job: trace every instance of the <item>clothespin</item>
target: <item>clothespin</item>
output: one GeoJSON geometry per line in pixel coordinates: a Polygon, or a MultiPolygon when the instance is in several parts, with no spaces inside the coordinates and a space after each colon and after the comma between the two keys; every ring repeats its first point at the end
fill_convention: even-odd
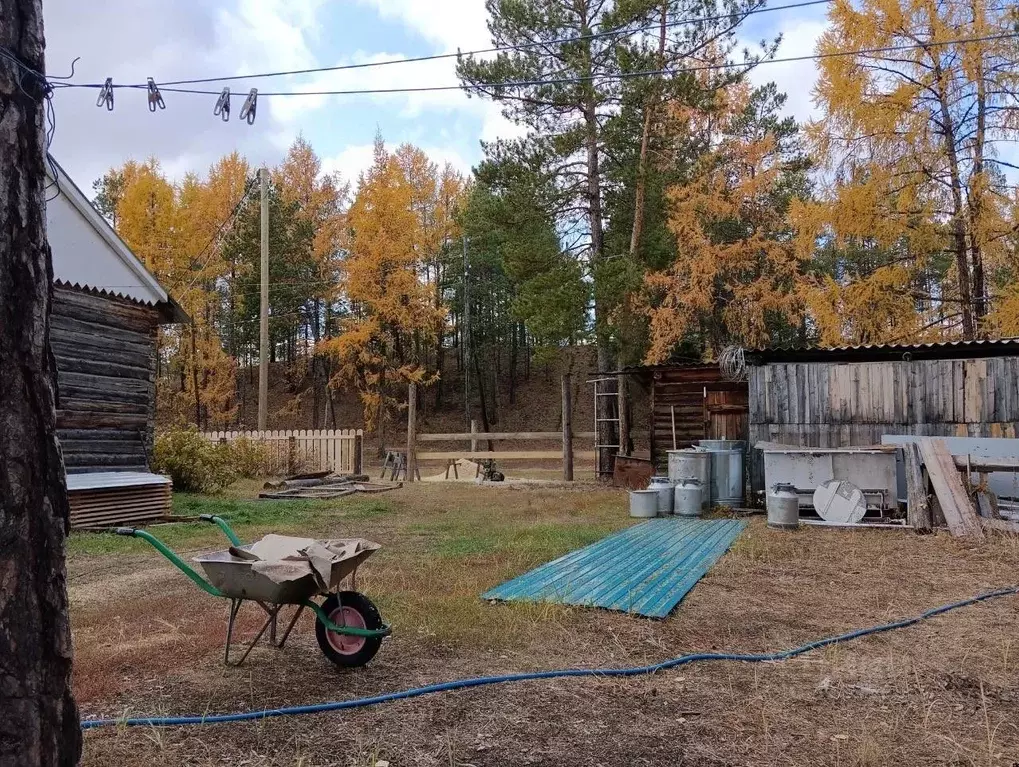
{"type": "Polygon", "coordinates": [[[157,105],[159,109],[165,109],[165,103],[156,83],[152,77],[147,78],[148,100],[148,107],[150,112],[156,112],[157,105]]]}
{"type": "Polygon", "coordinates": [[[249,125],[253,124],[256,118],[257,102],[257,88],[252,88],[247,96],[239,114],[240,120],[246,120],[249,125]]]}
{"type": "Polygon", "coordinates": [[[224,87],[218,99],[214,108],[214,115],[221,115],[223,121],[229,121],[230,105],[230,91],[229,87],[224,87]]]}
{"type": "Polygon", "coordinates": [[[107,110],[111,112],[114,108],[114,102],[113,81],[112,77],[107,77],[96,101],[96,106],[100,107],[105,104],[107,110]]]}

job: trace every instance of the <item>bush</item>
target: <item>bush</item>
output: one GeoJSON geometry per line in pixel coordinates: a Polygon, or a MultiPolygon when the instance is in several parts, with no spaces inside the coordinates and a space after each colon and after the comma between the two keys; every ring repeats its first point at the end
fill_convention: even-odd
{"type": "Polygon", "coordinates": [[[270,455],[268,447],[263,441],[252,440],[245,437],[240,437],[233,440],[229,446],[233,468],[240,477],[251,479],[268,475],[270,455]]]}
{"type": "Polygon", "coordinates": [[[188,492],[215,493],[232,483],[237,475],[230,446],[210,442],[202,437],[194,428],[165,432],[156,438],[153,457],[153,471],[169,475],[172,479],[175,490],[188,492]]]}

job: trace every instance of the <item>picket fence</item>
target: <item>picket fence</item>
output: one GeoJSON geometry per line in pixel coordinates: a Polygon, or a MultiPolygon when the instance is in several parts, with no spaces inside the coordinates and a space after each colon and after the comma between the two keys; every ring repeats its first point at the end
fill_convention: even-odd
{"type": "Polygon", "coordinates": [[[266,471],[272,475],[290,475],[302,472],[321,471],[330,471],[340,474],[361,474],[363,465],[363,430],[272,430],[252,431],[216,431],[203,433],[203,437],[214,442],[230,442],[242,438],[263,444],[268,452],[266,471]]]}

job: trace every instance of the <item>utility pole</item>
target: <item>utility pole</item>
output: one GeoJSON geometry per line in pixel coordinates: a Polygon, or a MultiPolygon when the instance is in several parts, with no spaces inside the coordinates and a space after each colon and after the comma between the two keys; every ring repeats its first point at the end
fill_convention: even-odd
{"type": "MultiPolygon", "coordinates": [[[[462,236],[463,252],[463,303],[464,301],[462,340],[464,347],[463,353],[464,365],[464,396],[465,418],[467,426],[471,424],[470,391],[470,314],[468,245],[466,236],[462,236]]],[[[472,452],[474,447],[472,443],[472,452]]]]}
{"type": "Polygon", "coordinates": [[[72,651],[64,554],[69,515],[64,466],[56,436],[56,370],[50,342],[52,260],[46,234],[46,195],[53,192],[46,179],[46,139],[44,131],[48,86],[44,76],[43,12],[41,0],[0,0],[0,164],[0,322],[0,529],[0,556],[4,573],[0,593],[0,764],[51,767],[77,765],[81,751],[81,732],[71,686],[72,651]]]}
{"type": "Polygon", "coordinates": [[[260,218],[261,232],[260,296],[260,331],[259,364],[258,423],[258,431],[267,430],[267,412],[269,344],[268,314],[269,310],[269,224],[268,173],[266,167],[262,167],[259,171],[261,206],[260,218]]]}

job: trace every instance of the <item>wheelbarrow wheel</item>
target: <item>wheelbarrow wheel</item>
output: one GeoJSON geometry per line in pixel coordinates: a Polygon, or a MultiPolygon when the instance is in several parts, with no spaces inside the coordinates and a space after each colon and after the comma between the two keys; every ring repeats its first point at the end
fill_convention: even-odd
{"type": "MultiPolygon", "coordinates": [[[[339,633],[328,629],[320,620],[316,620],[316,637],[323,654],[336,665],[346,667],[359,667],[365,665],[375,656],[381,645],[381,637],[365,637],[339,633]]],[[[353,591],[345,591],[337,595],[330,595],[322,605],[322,610],[332,623],[337,625],[378,630],[384,625],[381,616],[375,605],[363,594],[353,591]]]]}

